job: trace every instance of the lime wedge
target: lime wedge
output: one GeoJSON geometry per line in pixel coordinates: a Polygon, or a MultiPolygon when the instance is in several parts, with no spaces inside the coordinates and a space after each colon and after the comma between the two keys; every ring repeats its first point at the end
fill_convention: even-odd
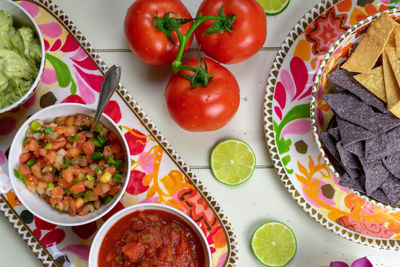
{"type": "Polygon", "coordinates": [[[263,7],[264,10],[267,15],[276,15],[280,13],[284,10],[285,10],[288,5],[290,1],[291,0],[257,0],[259,4],[263,7]]]}
{"type": "Polygon", "coordinates": [[[297,244],[295,236],[292,230],[286,225],[280,222],[276,221],[271,221],[263,224],[257,228],[253,234],[251,241],[251,248],[254,254],[259,261],[263,264],[270,267],[279,267],[287,265],[292,259],[296,253],[297,249],[297,244]]]}
{"type": "Polygon", "coordinates": [[[216,179],[224,184],[232,186],[241,184],[250,178],[254,170],[256,162],[255,155],[253,151],[249,145],[243,141],[236,139],[226,139],[215,146],[211,152],[210,161],[210,166],[213,174],[216,179]]]}

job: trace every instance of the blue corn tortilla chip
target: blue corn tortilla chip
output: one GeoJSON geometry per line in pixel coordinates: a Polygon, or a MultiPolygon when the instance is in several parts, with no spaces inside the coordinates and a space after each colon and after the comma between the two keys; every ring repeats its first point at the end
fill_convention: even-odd
{"type": "Polygon", "coordinates": [[[372,161],[369,161],[363,158],[360,158],[360,161],[365,174],[365,190],[367,195],[370,195],[380,187],[388,178],[390,173],[387,170],[384,166],[381,159],[376,160],[372,161]]]}
{"type": "Polygon", "coordinates": [[[328,131],[328,132],[336,141],[340,141],[341,138],[340,137],[339,128],[337,127],[333,127],[335,128],[330,128],[328,131]]]}
{"type": "Polygon", "coordinates": [[[394,153],[382,159],[382,162],[389,172],[398,178],[400,178],[400,153],[394,153]]]}
{"type": "Polygon", "coordinates": [[[344,148],[340,140],[336,145],[337,150],[339,153],[340,157],[340,161],[345,168],[350,169],[356,169],[360,167],[359,161],[358,160],[356,156],[344,148]]]}
{"type": "Polygon", "coordinates": [[[351,176],[346,173],[344,173],[340,179],[338,184],[344,187],[358,191],[362,193],[365,193],[365,191],[359,179],[360,178],[355,178],[349,177],[351,176]]]}
{"type": "Polygon", "coordinates": [[[375,134],[365,129],[364,128],[342,119],[338,118],[337,120],[339,132],[341,137],[341,141],[344,146],[360,141],[368,139],[373,137],[375,134]]]}
{"type": "Polygon", "coordinates": [[[369,160],[373,160],[385,157],[400,151],[400,127],[397,127],[383,134],[381,134],[367,140],[366,139],[365,152],[365,157],[369,160]]]}
{"type": "Polygon", "coordinates": [[[321,132],[320,138],[322,142],[322,143],[328,151],[335,159],[340,160],[340,156],[336,146],[337,141],[328,133],[327,132],[323,132],[322,134],[321,132]]]}
{"type": "Polygon", "coordinates": [[[345,149],[359,157],[365,157],[365,142],[363,141],[357,141],[359,142],[352,143],[344,146],[344,150],[345,149]]]}
{"type": "Polygon", "coordinates": [[[338,86],[343,88],[355,95],[363,101],[370,106],[375,108],[384,113],[388,113],[385,104],[378,98],[374,94],[367,90],[358,81],[354,79],[351,73],[344,69],[338,69],[328,74],[328,79],[338,86]]]}
{"type": "Polygon", "coordinates": [[[394,116],[393,114],[389,113],[385,114],[379,113],[375,113],[376,118],[377,116],[377,121],[376,121],[378,130],[379,129],[381,129],[382,132],[386,132],[391,130],[395,128],[400,126],[400,119],[394,116]]]}
{"type": "Polygon", "coordinates": [[[400,180],[393,175],[389,175],[388,179],[384,182],[381,186],[382,191],[384,192],[387,198],[388,202],[388,204],[396,204],[396,203],[400,198],[400,180]]]}
{"type": "Polygon", "coordinates": [[[339,117],[371,131],[375,133],[382,132],[377,123],[377,117],[375,113],[372,108],[352,95],[344,93],[343,94],[339,93],[340,94],[327,94],[322,96],[325,101],[337,115],[339,117]]]}
{"type": "Polygon", "coordinates": [[[345,167],[345,171],[351,178],[355,179],[359,179],[360,176],[362,175],[364,175],[360,173],[359,169],[346,169],[345,167]]]}
{"type": "Polygon", "coordinates": [[[386,204],[390,204],[387,202],[389,202],[386,195],[385,194],[381,189],[379,189],[375,190],[373,193],[372,192],[369,196],[380,202],[386,204]]]}

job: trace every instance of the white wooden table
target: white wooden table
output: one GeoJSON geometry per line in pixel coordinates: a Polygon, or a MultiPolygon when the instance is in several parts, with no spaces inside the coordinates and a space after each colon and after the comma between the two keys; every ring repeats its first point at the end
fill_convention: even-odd
{"type": "MultiPolygon", "coordinates": [[[[271,66],[279,47],[287,34],[302,16],[318,2],[317,0],[292,0],[288,8],[277,17],[267,17],[268,29],[267,40],[264,48],[249,60],[228,67],[237,78],[241,89],[241,104],[238,112],[232,121],[222,129],[213,132],[193,133],[184,131],[175,124],[168,115],[164,100],[164,90],[170,71],[170,67],[150,67],[141,62],[130,52],[125,42],[122,27],[126,10],[134,0],[54,0],[72,20],[95,48],[107,65],[119,64],[123,67],[122,82],[152,119],[170,143],[190,166],[220,204],[236,231],[239,251],[239,266],[262,266],[254,257],[249,246],[252,233],[259,224],[269,220],[279,220],[289,225],[295,232],[298,244],[298,250],[296,256],[288,266],[304,267],[329,266],[330,261],[339,260],[351,262],[357,258],[367,256],[375,266],[395,267],[400,265],[400,257],[398,252],[380,250],[353,243],[327,230],[304,212],[287,192],[274,170],[266,149],[263,127],[263,102],[266,83],[271,66]],[[249,143],[254,149],[257,159],[256,169],[249,181],[237,187],[228,187],[217,182],[211,174],[208,161],[210,150],[217,141],[230,137],[239,138],[249,143]]],[[[8,267],[17,266],[41,266],[41,264],[4,217],[0,215],[0,266],[8,267]]],[[[194,15],[200,0],[182,0],[194,15]]]]}

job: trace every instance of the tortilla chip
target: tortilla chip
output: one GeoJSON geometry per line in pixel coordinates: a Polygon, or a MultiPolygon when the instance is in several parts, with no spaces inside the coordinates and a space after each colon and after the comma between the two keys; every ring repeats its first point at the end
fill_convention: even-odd
{"type": "Polygon", "coordinates": [[[384,76],[385,89],[387,97],[387,102],[389,111],[397,117],[400,118],[400,88],[399,84],[400,80],[400,77],[396,77],[394,70],[395,67],[400,74],[400,62],[397,58],[396,51],[395,53],[395,48],[391,47],[385,47],[385,51],[382,55],[383,70],[384,76]]]}
{"type": "Polygon", "coordinates": [[[400,27],[395,27],[394,31],[393,31],[395,36],[396,52],[398,58],[400,58],[400,27]]]}
{"type": "Polygon", "coordinates": [[[388,178],[390,174],[384,166],[381,159],[373,160],[375,161],[370,161],[360,158],[361,163],[365,173],[366,181],[365,188],[367,195],[370,195],[380,187],[388,178]]]}
{"type": "Polygon", "coordinates": [[[382,53],[387,42],[394,28],[393,21],[388,15],[387,13],[383,13],[382,15],[373,22],[371,24],[368,28],[366,33],[360,42],[355,50],[347,60],[341,67],[351,72],[367,73],[373,68],[379,57],[382,53]]]}
{"type": "Polygon", "coordinates": [[[368,73],[362,73],[354,76],[354,78],[376,96],[382,100],[386,102],[386,95],[384,81],[383,74],[383,70],[382,66],[380,66],[373,69],[368,73]]]}
{"type": "Polygon", "coordinates": [[[364,86],[360,84],[357,80],[355,80],[352,74],[346,70],[342,69],[338,69],[332,72],[327,75],[328,79],[336,85],[336,87],[341,87],[350,92],[359,98],[367,104],[372,107],[374,107],[382,112],[387,112],[385,104],[378,98],[372,93],[364,88],[364,86]]]}
{"type": "Polygon", "coordinates": [[[392,18],[392,23],[394,26],[394,28],[387,42],[386,46],[396,47],[395,34],[395,30],[398,28],[400,28],[400,24],[395,21],[392,18]]]}

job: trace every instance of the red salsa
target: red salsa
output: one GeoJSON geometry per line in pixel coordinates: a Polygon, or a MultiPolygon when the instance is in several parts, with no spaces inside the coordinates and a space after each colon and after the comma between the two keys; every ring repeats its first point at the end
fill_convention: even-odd
{"type": "Polygon", "coordinates": [[[204,254],[200,240],[187,223],[175,215],[168,212],[155,210],[146,210],[132,213],[119,220],[106,234],[100,249],[98,259],[98,267],[129,267],[138,266],[142,267],[159,266],[167,267],[171,266],[188,267],[203,267],[205,263],[204,254]]]}

